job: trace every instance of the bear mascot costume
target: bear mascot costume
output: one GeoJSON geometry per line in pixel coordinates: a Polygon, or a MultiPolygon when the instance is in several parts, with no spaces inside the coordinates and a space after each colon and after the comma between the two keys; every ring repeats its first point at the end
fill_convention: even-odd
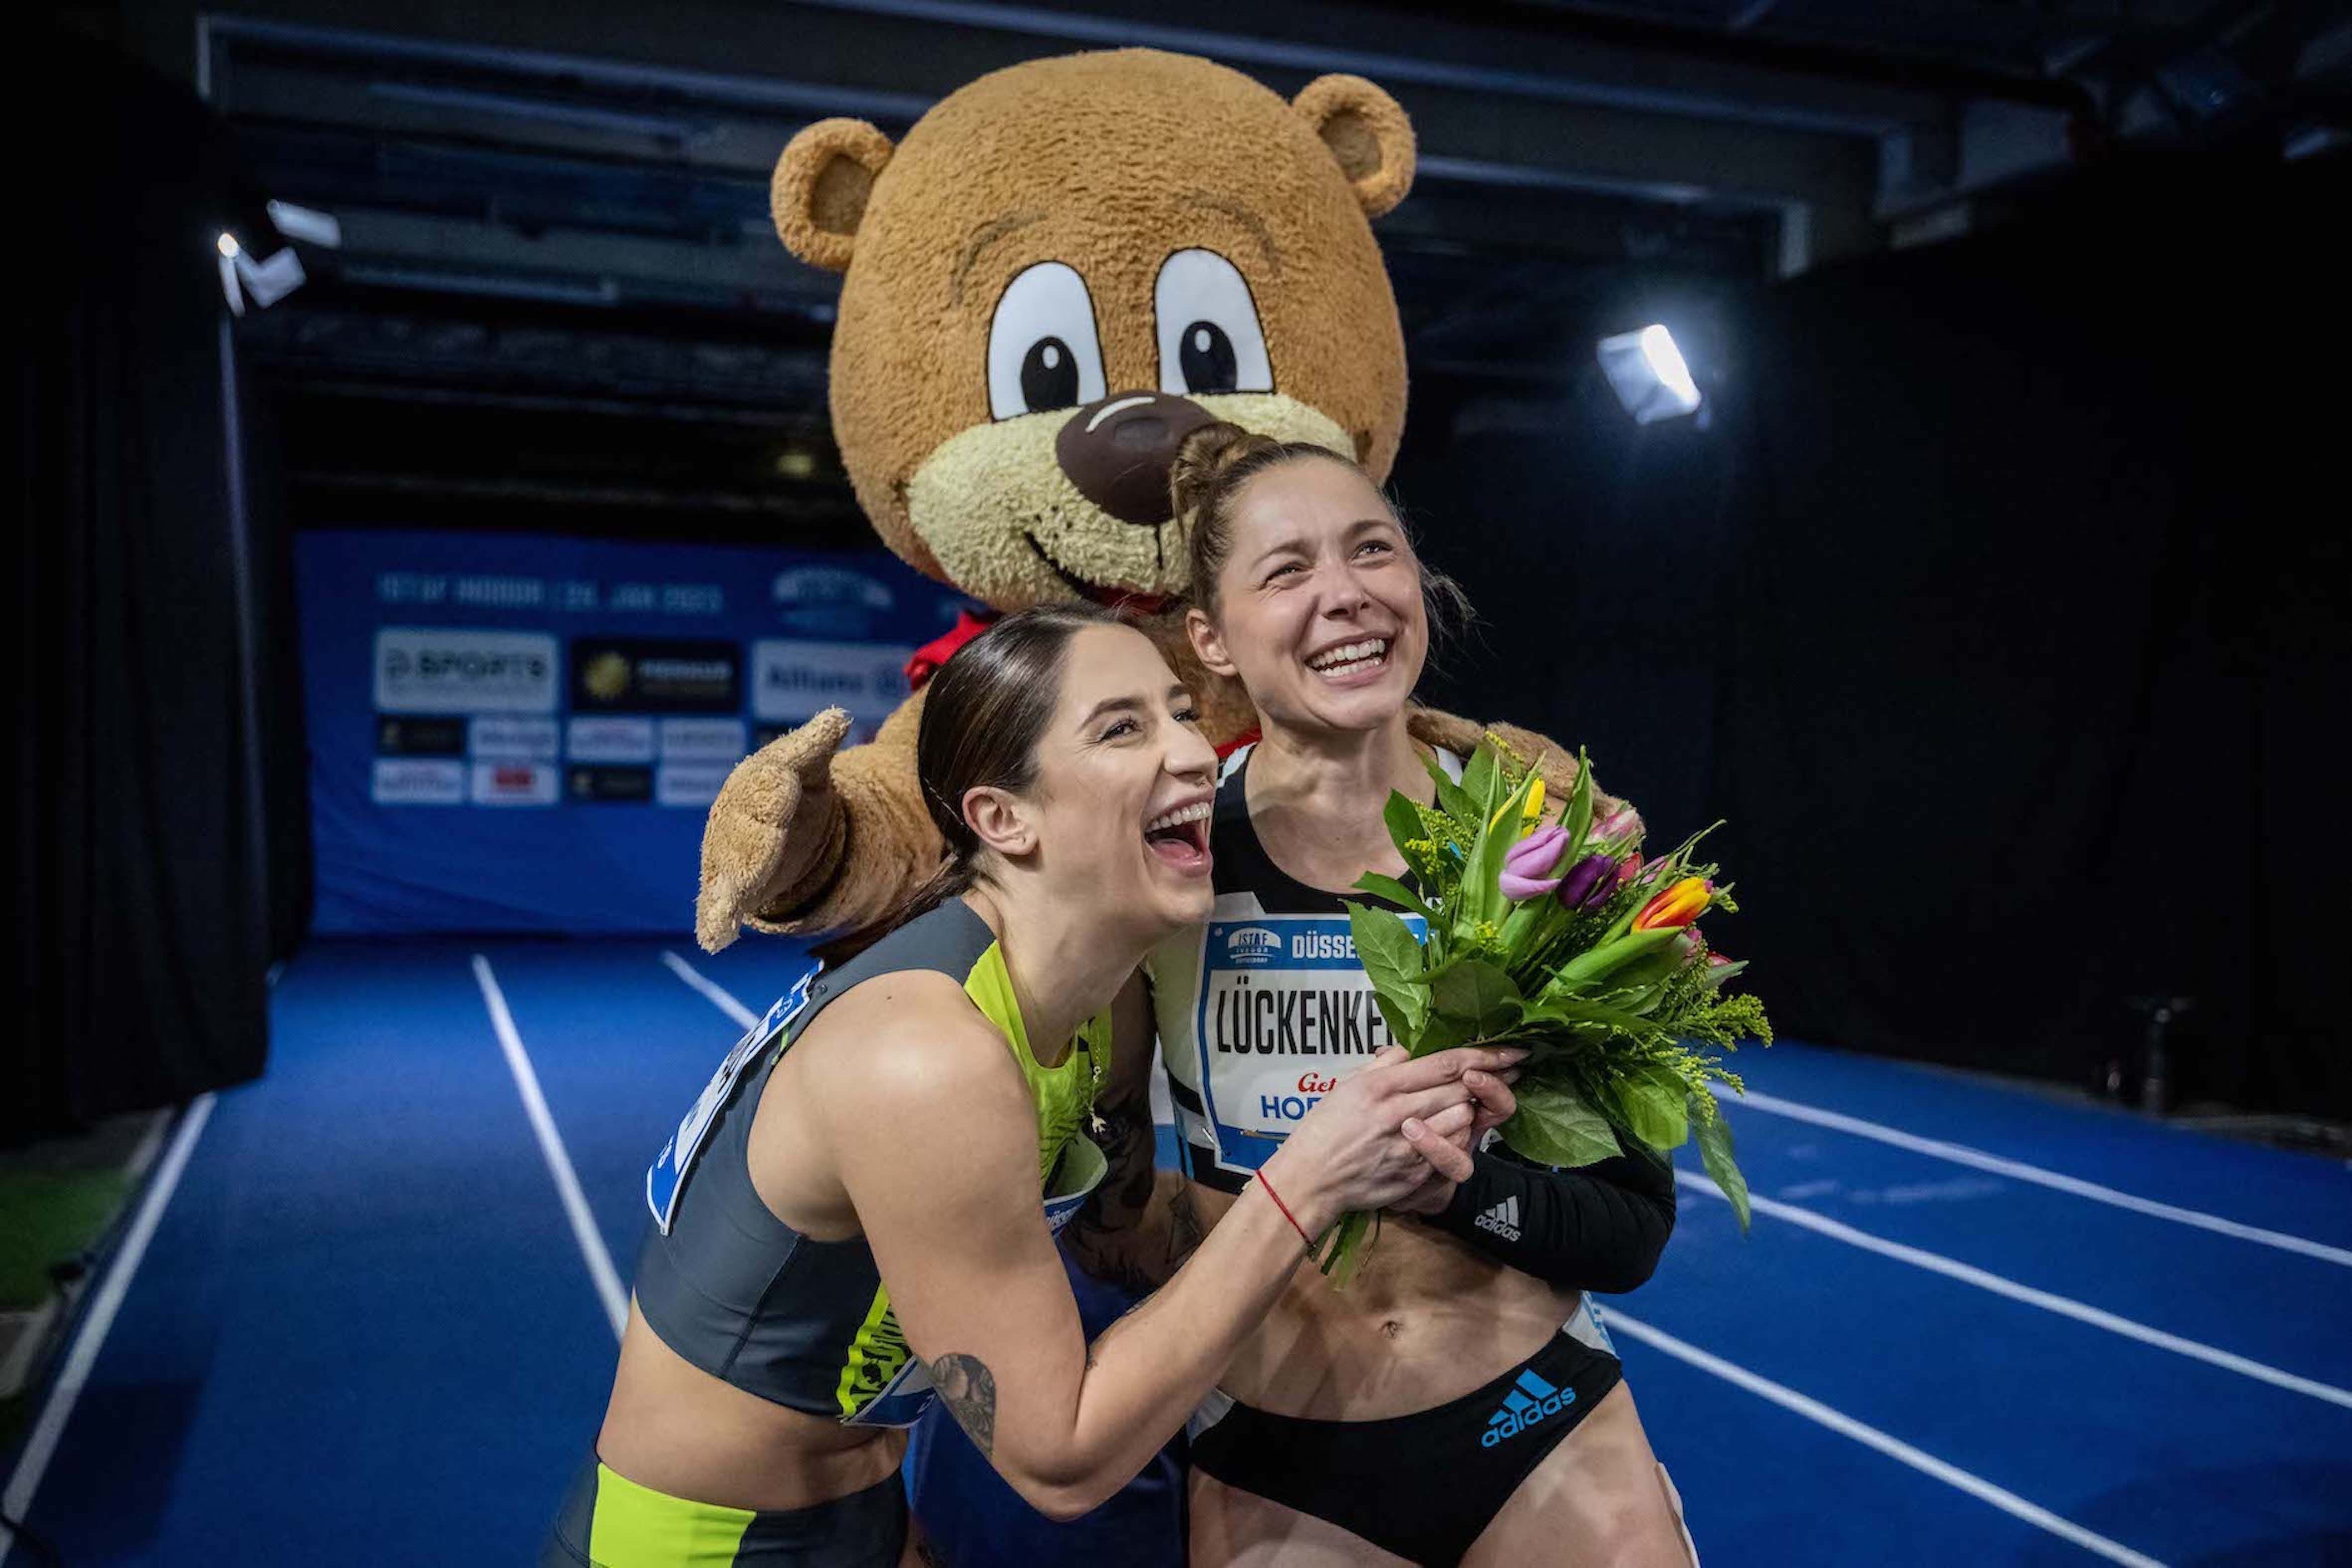
{"type": "MultiPolygon", "coordinates": [[[[1360,77],[1325,75],[1287,101],[1245,76],[1202,59],[1143,49],[1038,59],[982,77],[934,105],[897,145],[866,121],[830,119],[804,128],[783,151],[772,181],[773,219],[786,246],[803,261],[845,273],[830,359],[833,430],[865,514],[897,555],[1001,614],[1044,601],[1085,598],[1130,606],[1196,691],[1207,737],[1224,748],[1251,721],[1245,697],[1200,669],[1181,631],[1188,545],[1171,510],[1166,469],[1183,436],[1214,419],[1348,455],[1383,482],[1399,446],[1407,396],[1402,329],[1370,223],[1405,197],[1414,172],[1412,128],[1393,99],[1360,77]]],[[[867,745],[840,750],[848,717],[831,709],[739,764],[712,808],[703,844],[697,937],[715,952],[743,926],[813,937],[851,933],[877,923],[937,868],[945,850],[919,797],[914,756],[924,676],[987,622],[970,615],[908,668],[915,690],[867,745]]],[[[1538,737],[1498,726],[1497,733],[1559,787],[1573,778],[1574,759],[1538,737]]],[[[1411,725],[1419,739],[1466,753],[1482,727],[1418,708],[1411,725]]]]}

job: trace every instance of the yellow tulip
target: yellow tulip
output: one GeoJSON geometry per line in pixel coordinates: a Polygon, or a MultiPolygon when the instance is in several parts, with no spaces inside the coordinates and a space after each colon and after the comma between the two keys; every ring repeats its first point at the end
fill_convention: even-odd
{"type": "MultiPolygon", "coordinates": [[[[1545,785],[1541,776],[1537,776],[1533,781],[1524,809],[1519,831],[1523,836],[1539,821],[1545,798],[1545,785]]],[[[1509,808],[1507,801],[1496,812],[1489,824],[1490,831],[1500,822],[1509,808]]]]}

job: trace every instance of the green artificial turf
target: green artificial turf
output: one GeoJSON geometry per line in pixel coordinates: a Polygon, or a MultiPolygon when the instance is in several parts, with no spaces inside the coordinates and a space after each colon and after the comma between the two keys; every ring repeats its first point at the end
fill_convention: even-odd
{"type": "Polygon", "coordinates": [[[131,1181],[127,1171],[112,1167],[94,1170],[0,1172],[0,1311],[37,1308],[53,1293],[52,1267],[91,1248],[107,1229],[126,1197],[131,1181]]]}

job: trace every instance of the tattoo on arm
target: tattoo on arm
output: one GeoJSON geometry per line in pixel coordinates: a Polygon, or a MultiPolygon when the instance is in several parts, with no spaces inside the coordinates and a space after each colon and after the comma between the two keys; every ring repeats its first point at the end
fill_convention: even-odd
{"type": "Polygon", "coordinates": [[[1101,1138],[1108,1166],[1101,1186],[1064,1231],[1064,1244],[1078,1265],[1091,1275],[1135,1293],[1146,1293],[1160,1282],[1135,1256],[1134,1239],[1150,1207],[1154,1187],[1154,1134],[1146,1107],[1122,1104],[1102,1108],[1106,1129],[1101,1138]]]}
{"type": "Polygon", "coordinates": [[[952,1353],[931,1361],[929,1368],[932,1383],[983,1457],[992,1455],[996,1406],[996,1384],[989,1368],[976,1356],[952,1353]]]}

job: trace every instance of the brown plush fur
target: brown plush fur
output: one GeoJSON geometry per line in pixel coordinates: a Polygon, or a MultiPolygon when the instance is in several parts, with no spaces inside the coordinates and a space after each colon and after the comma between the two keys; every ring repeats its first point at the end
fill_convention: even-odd
{"type": "MultiPolygon", "coordinates": [[[[979,78],[932,107],[896,148],[871,124],[835,119],[807,127],[782,152],[771,190],[778,234],[802,260],[845,272],[832,351],[834,433],[863,507],[886,543],[909,563],[1002,611],[1085,594],[1174,599],[1188,589],[1181,525],[1122,523],[1084,495],[1055,461],[1055,439],[1072,410],[993,416],[989,381],[991,327],[1008,286],[1033,265],[1059,262],[1081,279],[1100,351],[1102,396],[1164,388],[1155,290],[1164,262],[1180,251],[1209,249],[1239,271],[1262,330],[1274,388],[1192,396],[1207,413],[1276,437],[1311,441],[1357,458],[1379,482],[1395,456],[1406,404],[1402,334],[1369,220],[1404,199],[1415,167],[1411,123],[1389,95],[1358,77],[1318,78],[1289,103],[1241,73],[1192,57],[1124,49],[1032,61],[979,78]]],[[[734,940],[739,924],[812,936],[856,930],[881,917],[935,868],[942,847],[920,804],[913,764],[919,694],[890,718],[872,744],[835,754],[845,721],[825,715],[740,764],[711,810],[703,847],[697,936],[712,951],[734,940]]],[[[1202,699],[1204,730],[1222,743],[1251,723],[1245,697],[1198,669],[1171,609],[1146,625],[1202,699]]],[[[1416,735],[1467,751],[1478,727],[1441,715],[1415,713],[1416,735]]],[[[1528,756],[1559,748],[1524,736],[1528,756]]]]}

